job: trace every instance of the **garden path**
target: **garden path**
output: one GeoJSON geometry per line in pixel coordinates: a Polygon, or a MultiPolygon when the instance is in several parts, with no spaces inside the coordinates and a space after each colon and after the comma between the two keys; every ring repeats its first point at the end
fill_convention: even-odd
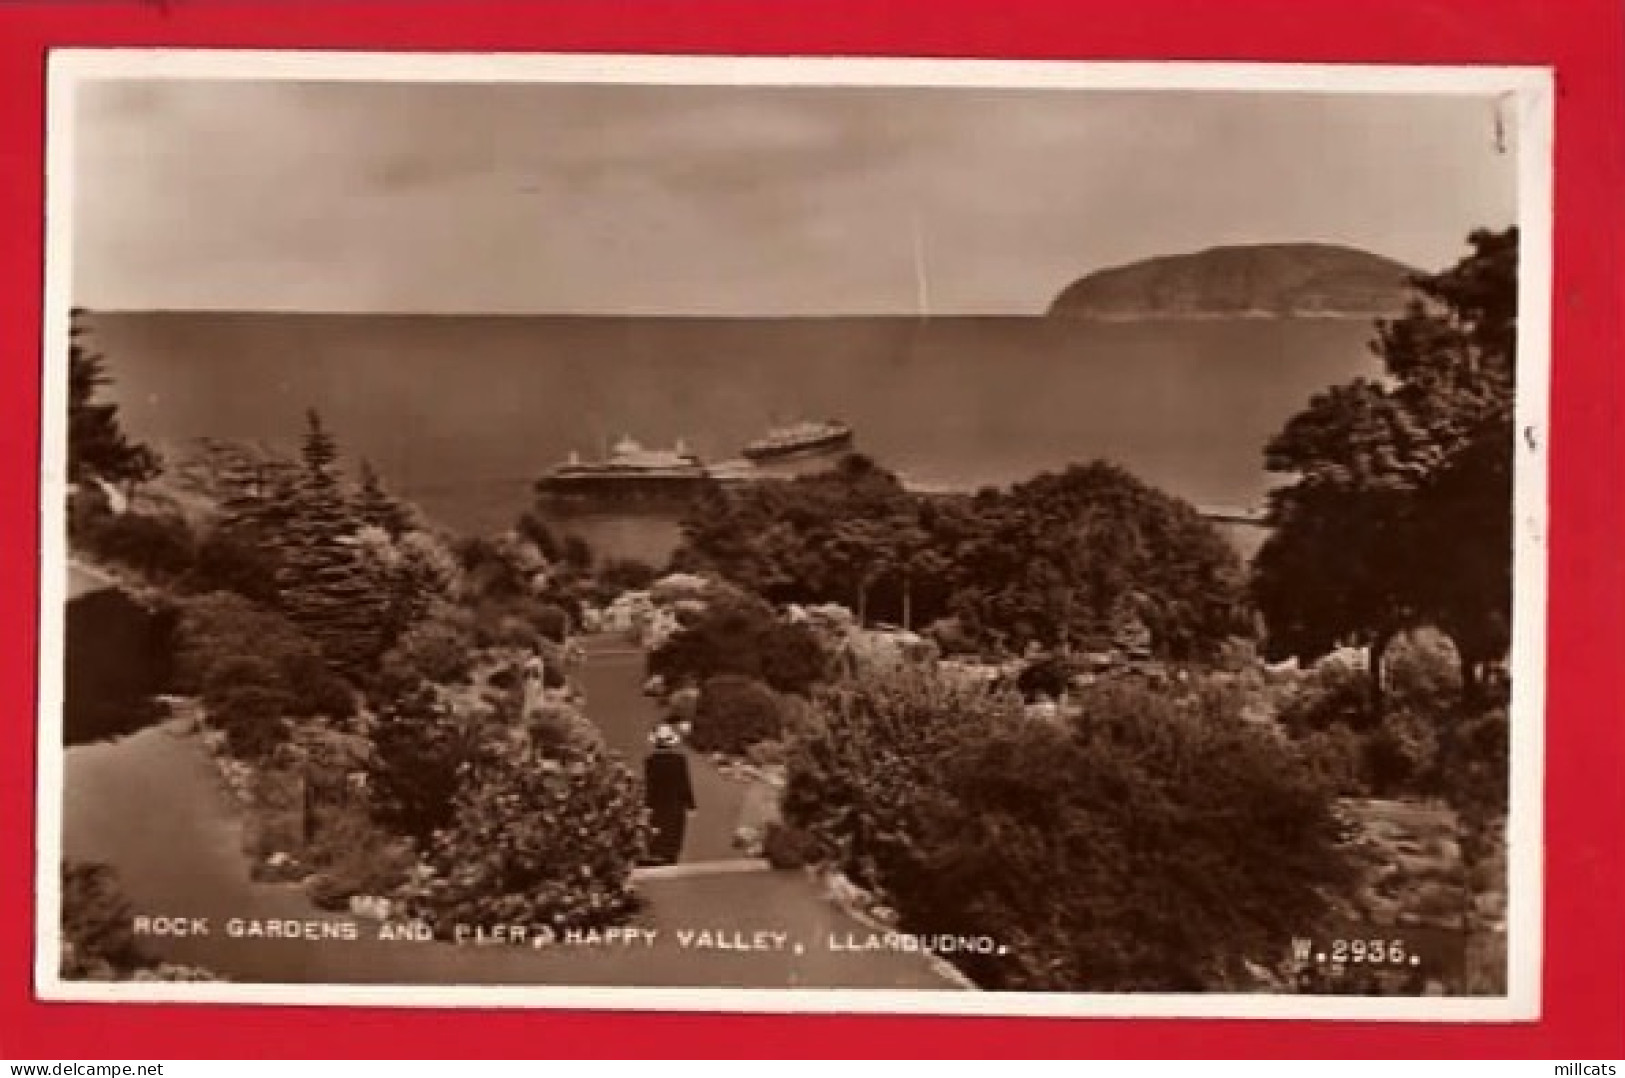
{"type": "MultiPolygon", "coordinates": [[[[64,759],[63,850],[71,858],[103,861],[115,867],[137,915],[208,919],[207,936],[147,938],[151,950],[164,960],[203,966],[232,981],[267,983],[657,987],[958,988],[919,956],[883,951],[855,955],[837,946],[850,933],[862,936],[868,930],[831,903],[804,874],[763,871],[680,871],[639,880],[648,905],[635,924],[655,932],[652,942],[573,946],[454,945],[378,938],[377,923],[317,910],[297,885],[257,883],[250,878],[237,813],[199,739],[175,724],[152,726],[120,739],[70,748],[64,759]],[[358,939],[317,941],[236,937],[227,930],[233,918],[248,921],[292,920],[355,923],[358,939]],[[712,933],[685,946],[678,933],[712,933]],[[735,945],[760,940],[765,949],[742,949],[735,945]]],[[[701,819],[694,828],[694,855],[712,855],[725,828],[701,819]]],[[[616,661],[594,669],[599,693],[642,669],[616,661]]],[[[721,806],[721,792],[707,781],[699,796],[721,806]]]]}
{"type": "MultiPolygon", "coordinates": [[[[648,735],[661,716],[660,706],[642,692],[644,677],[644,653],[612,637],[590,637],[583,640],[585,660],[577,674],[586,698],[586,713],[603,734],[608,747],[641,774],[642,762],[650,750],[648,735]]],[[[689,752],[691,777],[697,809],[690,819],[680,860],[684,862],[705,862],[739,857],[732,840],[745,806],[746,787],[725,777],[703,756],[689,752]]]]}

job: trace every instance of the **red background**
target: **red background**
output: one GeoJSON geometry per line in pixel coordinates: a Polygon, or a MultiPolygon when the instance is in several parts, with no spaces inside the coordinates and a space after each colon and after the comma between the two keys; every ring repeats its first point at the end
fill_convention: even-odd
{"type": "Polygon", "coordinates": [[[800,5],[744,0],[469,2],[134,2],[126,3],[15,3],[0,8],[0,311],[0,356],[6,379],[0,405],[0,604],[11,645],[0,650],[0,976],[0,1058],[81,1058],[492,1056],[636,1054],[1235,1056],[1620,1058],[1625,1055],[1625,866],[1617,838],[1625,812],[1625,708],[1621,708],[1625,601],[1619,429],[1621,312],[1620,239],[1625,236],[1624,5],[1603,0],[830,0],[800,5]],[[1544,1017],[1536,1023],[1469,1025],[1283,1022],[647,1015],[540,1011],[415,1013],[370,1009],[41,1004],[32,998],[39,385],[45,55],[64,45],[957,56],[1072,59],[1531,64],[1557,69],[1557,150],[1546,803],[1544,1017]]]}

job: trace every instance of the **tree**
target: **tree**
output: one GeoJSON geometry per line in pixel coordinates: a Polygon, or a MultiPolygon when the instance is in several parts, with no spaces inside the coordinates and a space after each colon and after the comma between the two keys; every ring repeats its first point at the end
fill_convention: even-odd
{"type": "Polygon", "coordinates": [[[545,561],[552,563],[562,559],[562,543],[547,522],[534,510],[527,510],[520,517],[514,529],[522,537],[533,543],[545,561]]]}
{"type": "Polygon", "coordinates": [[[294,496],[284,544],[280,584],[281,603],[287,613],[341,669],[355,674],[370,665],[383,643],[384,598],[378,594],[355,541],[361,524],[344,496],[337,473],[337,446],[313,409],[307,413],[307,430],[302,450],[303,469],[294,496]]]}
{"type": "Polygon", "coordinates": [[[784,707],[775,693],[759,681],[736,674],[723,674],[708,679],[700,689],[690,742],[697,751],[743,755],[752,744],[780,738],[784,725],[784,707]]]}
{"type": "Polygon", "coordinates": [[[907,932],[989,936],[1003,945],[997,954],[970,954],[961,965],[980,985],[1000,989],[1079,991],[1193,991],[1225,989],[1243,981],[1246,961],[1270,962],[1290,936],[1327,914],[1325,893],[1348,880],[1331,795],[1280,738],[1239,718],[1233,700],[1199,691],[1180,697],[1129,682],[1100,684],[1080,696],[1081,715],[1074,726],[1024,714],[1019,698],[914,668],[899,668],[854,679],[819,695],[816,713],[790,742],[784,808],[787,822],[807,830],[860,882],[881,891],[907,932]]]}
{"type": "Polygon", "coordinates": [[[1268,469],[1294,478],[1271,496],[1270,521],[1274,529],[1255,562],[1254,594],[1268,624],[1271,652],[1312,660],[1343,641],[1369,645],[1373,695],[1381,695],[1386,646],[1403,630],[1430,623],[1447,633],[1457,648],[1466,696],[1476,700],[1486,670],[1506,653],[1511,615],[1512,485],[1518,233],[1516,229],[1473,232],[1470,253],[1451,269],[1414,279],[1416,295],[1400,318],[1379,322],[1373,349],[1384,363],[1383,379],[1355,381],[1320,394],[1265,449],[1268,469]]]}
{"type": "Polygon", "coordinates": [[[355,507],[357,515],[362,523],[382,529],[392,539],[399,539],[411,526],[410,515],[402,504],[387,493],[370,461],[363,459],[360,465],[360,478],[355,507]]]}
{"type": "Polygon", "coordinates": [[[638,779],[623,763],[592,745],[557,739],[544,750],[509,742],[484,746],[478,765],[458,787],[447,826],[435,833],[424,855],[434,874],[422,888],[421,907],[440,934],[459,924],[500,923],[546,926],[557,932],[623,923],[637,905],[629,877],[645,845],[644,809],[638,779]]]}
{"type": "Polygon", "coordinates": [[[953,613],[983,636],[999,636],[1017,643],[1033,641],[1065,651],[1080,643],[1106,649],[1128,625],[1138,620],[1149,640],[1141,643],[1166,658],[1205,658],[1246,627],[1245,582],[1238,556],[1218,531],[1191,506],[1147,485],[1113,464],[1097,462],[1039,476],[1005,491],[984,490],[963,506],[937,517],[942,546],[957,565],[953,613]]]}
{"type": "Polygon", "coordinates": [[[872,593],[881,581],[896,572],[896,523],[913,519],[918,505],[896,478],[860,455],[845,458],[836,469],[776,483],[751,484],[734,491],[716,491],[684,521],[684,544],[673,557],[674,568],[686,571],[711,571],[774,602],[836,602],[849,605],[866,617],[872,593]]]}
{"type": "Polygon", "coordinates": [[[764,682],[779,692],[804,694],[829,672],[829,656],[817,635],[809,627],[782,622],[768,605],[749,593],[727,592],[713,597],[695,620],[674,633],[648,656],[648,672],[662,677],[668,684],[703,681],[720,674],[734,674],[764,682]]]}
{"type": "Polygon", "coordinates": [[[455,799],[462,785],[466,767],[475,760],[478,748],[477,725],[456,714],[432,686],[419,681],[381,706],[373,733],[374,750],[371,773],[378,811],[384,821],[426,845],[437,831],[452,822],[455,799]]]}
{"type": "Polygon", "coordinates": [[[70,316],[68,467],[70,482],[81,483],[96,479],[125,484],[127,497],[141,484],[155,478],[162,470],[161,458],[151,447],[129,441],[119,418],[117,405],[97,399],[102,389],[111,384],[104,357],[92,350],[85,341],[88,331],[83,322],[83,310],[75,309],[70,316]]]}

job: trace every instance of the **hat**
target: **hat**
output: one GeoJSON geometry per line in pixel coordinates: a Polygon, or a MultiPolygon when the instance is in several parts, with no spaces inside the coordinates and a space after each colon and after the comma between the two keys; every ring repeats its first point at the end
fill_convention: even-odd
{"type": "Polygon", "coordinates": [[[678,747],[681,743],[681,735],[672,725],[663,722],[656,726],[650,736],[650,742],[656,749],[670,749],[678,747]]]}

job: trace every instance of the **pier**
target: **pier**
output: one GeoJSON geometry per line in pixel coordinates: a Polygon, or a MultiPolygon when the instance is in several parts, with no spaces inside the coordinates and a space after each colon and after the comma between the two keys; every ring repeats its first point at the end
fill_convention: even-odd
{"type": "MultiPolygon", "coordinates": [[[[1200,504],[1195,506],[1200,515],[1211,522],[1264,529],[1269,527],[1267,509],[1260,507],[1242,507],[1222,505],[1200,504]]],[[[974,492],[971,488],[961,487],[952,484],[927,482],[899,474],[898,479],[909,493],[926,497],[949,497],[967,495],[974,492]]]]}

